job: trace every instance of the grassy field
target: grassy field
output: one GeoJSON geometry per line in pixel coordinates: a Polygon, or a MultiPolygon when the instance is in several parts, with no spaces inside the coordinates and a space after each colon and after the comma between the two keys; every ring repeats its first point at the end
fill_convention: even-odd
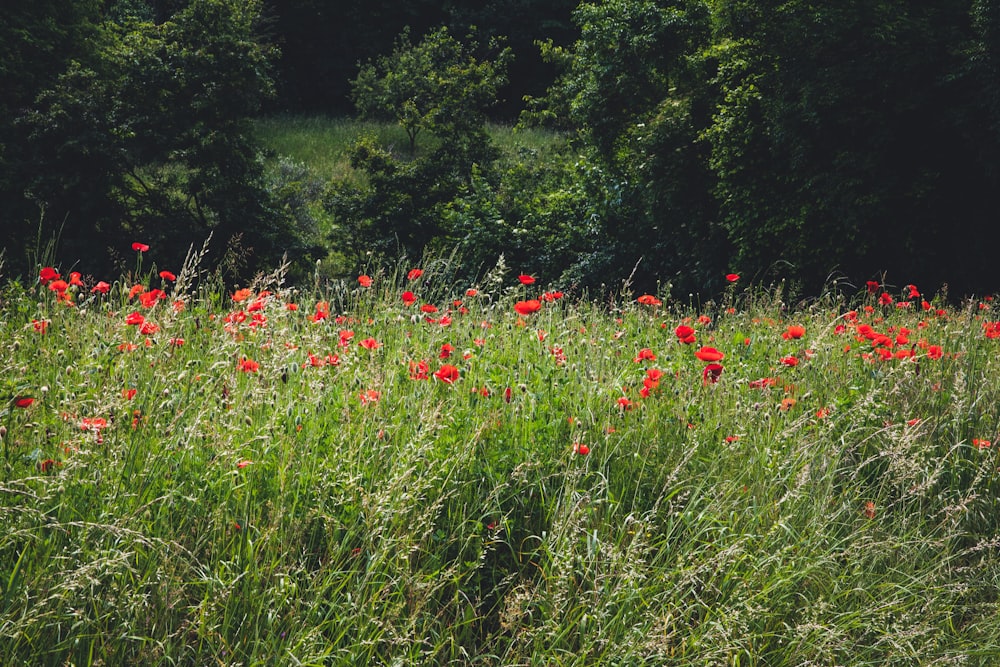
{"type": "Polygon", "coordinates": [[[696,310],[659,295],[626,294],[599,304],[518,278],[517,267],[499,267],[478,285],[457,284],[444,260],[314,290],[287,289],[279,273],[237,292],[193,283],[195,264],[160,277],[153,248],[138,255],[130,278],[43,275],[36,285],[7,285],[0,294],[3,468],[0,493],[0,664],[9,665],[664,665],[988,665],[1000,662],[998,466],[1000,327],[989,299],[950,309],[906,287],[881,286],[857,295],[829,296],[798,306],[783,302],[781,292],[733,282],[725,298],[696,310]]]}
{"type": "MultiPolygon", "coordinates": [[[[360,121],[344,117],[281,115],[257,120],[255,125],[258,141],[275,156],[282,156],[303,164],[315,175],[324,180],[354,178],[346,151],[359,136],[371,135],[377,137],[383,145],[394,148],[401,155],[407,154],[409,141],[404,130],[399,125],[369,121],[360,121]]],[[[521,149],[545,149],[558,141],[558,134],[538,129],[515,129],[507,125],[489,124],[488,129],[490,137],[502,151],[511,154],[521,149]]],[[[433,144],[434,138],[426,133],[418,136],[417,151],[433,144]]]]}

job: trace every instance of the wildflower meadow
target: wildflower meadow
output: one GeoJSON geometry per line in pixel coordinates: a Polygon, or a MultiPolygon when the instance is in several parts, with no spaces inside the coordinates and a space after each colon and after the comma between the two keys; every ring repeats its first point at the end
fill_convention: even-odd
{"type": "Polygon", "coordinates": [[[1000,663],[1000,478],[1000,315],[989,296],[953,304],[914,285],[870,284],[789,304],[780,286],[762,288],[732,273],[720,299],[700,304],[661,293],[592,297],[500,265],[475,284],[460,283],[450,261],[433,259],[348,281],[289,287],[280,270],[234,290],[200,271],[196,255],[183,266],[157,267],[156,248],[135,243],[135,267],[119,276],[83,276],[58,266],[42,266],[31,283],[10,282],[0,290],[2,476],[0,484],[0,664],[9,665],[984,665],[1000,663]]]}

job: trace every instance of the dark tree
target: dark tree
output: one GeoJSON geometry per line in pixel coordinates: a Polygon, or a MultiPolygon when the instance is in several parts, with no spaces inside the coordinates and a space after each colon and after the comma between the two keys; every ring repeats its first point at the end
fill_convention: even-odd
{"type": "Polygon", "coordinates": [[[577,130],[583,146],[588,149],[592,168],[581,175],[591,182],[587,188],[598,200],[591,203],[600,230],[590,254],[583,257],[577,273],[581,282],[597,283],[632,276],[636,289],[655,289],[657,280],[670,281],[678,291],[703,291],[723,276],[728,250],[725,235],[715,222],[717,207],[713,198],[714,178],[708,167],[709,145],[701,134],[710,123],[714,106],[711,63],[701,53],[709,46],[710,14],[706,3],[695,1],[611,0],[607,2],[581,4],[574,16],[582,35],[570,50],[557,50],[553,55],[569,67],[550,94],[557,113],[563,113],[577,130]]]}
{"type": "Polygon", "coordinates": [[[476,46],[457,40],[443,27],[426,35],[418,44],[411,43],[405,32],[391,53],[365,65],[353,83],[353,95],[361,115],[392,120],[405,129],[411,141],[407,156],[398,156],[364,137],[351,148],[351,165],[365,175],[364,184],[338,183],[329,188],[326,205],[336,224],[332,237],[335,247],[349,251],[357,262],[370,253],[392,258],[401,253],[418,257],[427,245],[444,237],[443,210],[471,183],[474,173],[490,169],[498,154],[485,130],[486,112],[495,101],[497,88],[504,84],[509,51],[498,49],[495,60],[480,60],[473,55],[476,46]],[[416,152],[416,137],[425,130],[431,137],[426,150],[416,152]]]}
{"type": "Polygon", "coordinates": [[[350,83],[356,76],[360,64],[390,51],[398,35],[407,27],[413,35],[419,36],[443,22],[445,16],[439,4],[424,0],[401,2],[394,0],[373,0],[362,3],[343,0],[266,0],[264,14],[268,21],[267,32],[281,51],[276,73],[278,95],[273,104],[281,109],[298,111],[349,114],[354,109],[350,99],[350,83]]]}
{"type": "Polygon", "coordinates": [[[0,25],[0,100],[0,243],[5,251],[8,269],[24,256],[27,249],[34,246],[40,212],[37,204],[23,197],[33,168],[24,132],[14,122],[28,110],[41,92],[53,85],[71,61],[88,63],[95,59],[101,20],[101,0],[84,1],[72,0],[40,0],[36,2],[7,3],[0,25]]]}
{"type": "Polygon", "coordinates": [[[259,6],[239,0],[194,0],[161,24],[137,20],[135,12],[124,12],[102,26],[95,56],[89,63],[73,62],[20,114],[15,124],[25,138],[23,153],[29,165],[24,192],[45,210],[44,238],[54,236],[61,226],[61,246],[70,260],[81,260],[80,268],[93,271],[107,270],[109,260],[136,239],[155,246],[161,261],[177,266],[190,245],[213,235],[219,257],[233,238],[249,253],[248,271],[257,263],[272,267],[286,250],[294,256],[305,251],[306,237],[274,209],[262,184],[262,167],[251,139],[249,121],[270,91],[268,48],[255,38],[259,6]]]}
{"type": "MultiPolygon", "coordinates": [[[[725,97],[711,131],[713,166],[720,179],[718,192],[726,225],[738,250],[738,262],[746,271],[763,272],[780,260],[789,260],[792,273],[814,291],[831,272],[842,272],[857,281],[888,271],[891,280],[922,283],[930,291],[949,281],[959,291],[995,289],[1000,283],[982,268],[989,262],[989,248],[999,240],[996,224],[997,194],[995,110],[990,109],[989,50],[992,37],[976,42],[969,2],[938,1],[933,3],[853,2],[832,4],[735,2],[722,3],[717,41],[727,44],[719,76],[725,97]]],[[[989,11],[981,14],[982,37],[988,35],[989,11]]]]}

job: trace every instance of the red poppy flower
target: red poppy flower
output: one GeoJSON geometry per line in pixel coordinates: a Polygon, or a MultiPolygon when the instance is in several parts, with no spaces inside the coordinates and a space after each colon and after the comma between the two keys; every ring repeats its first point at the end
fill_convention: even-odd
{"type": "Polygon", "coordinates": [[[649,348],[643,348],[639,350],[637,356],[632,360],[636,363],[640,363],[642,361],[653,361],[657,358],[654,352],[649,348]]]}
{"type": "Polygon", "coordinates": [[[706,362],[717,362],[722,360],[726,355],[713,347],[703,347],[695,352],[695,356],[700,360],[706,362]]]}
{"type": "Polygon", "coordinates": [[[695,330],[689,326],[685,325],[679,325],[674,331],[675,334],[679,341],[686,344],[691,344],[696,341],[695,334],[695,330]]]}
{"type": "Polygon", "coordinates": [[[48,288],[52,291],[60,293],[64,293],[68,289],[69,285],[65,280],[60,279],[56,279],[48,284],[48,288]]]}
{"type": "Polygon", "coordinates": [[[244,288],[238,290],[234,292],[231,298],[234,302],[239,303],[245,301],[254,295],[252,290],[248,288],[244,288]]]}
{"type": "Polygon", "coordinates": [[[380,343],[376,339],[372,338],[366,338],[359,342],[359,345],[364,348],[370,350],[374,350],[380,347],[380,343]]]}
{"type": "Polygon", "coordinates": [[[379,402],[380,394],[377,390],[369,389],[359,394],[359,399],[363,406],[371,403],[379,402]]]}
{"type": "Polygon", "coordinates": [[[873,294],[880,288],[880,282],[870,280],[866,282],[866,286],[868,293],[873,294]]]}
{"type": "Polygon", "coordinates": [[[159,326],[151,321],[144,321],[139,327],[140,333],[144,335],[152,335],[156,334],[159,330],[159,326]]]}
{"type": "Polygon", "coordinates": [[[779,361],[784,365],[791,367],[798,365],[799,359],[793,355],[789,355],[783,358],[779,361]]]}
{"type": "Polygon", "coordinates": [[[133,312],[126,316],[126,321],[125,319],[127,325],[136,326],[142,325],[145,321],[145,317],[141,313],[137,312],[133,312]]]}
{"type": "Polygon", "coordinates": [[[981,439],[973,438],[971,443],[978,449],[984,449],[989,448],[992,444],[990,440],[981,439]]]}
{"type": "Polygon", "coordinates": [[[421,312],[428,313],[434,313],[438,312],[438,308],[431,304],[423,304],[420,308],[421,312]]]}
{"type": "Polygon", "coordinates": [[[866,518],[870,519],[874,519],[876,515],[876,506],[874,502],[870,501],[865,501],[863,512],[866,518]]]}
{"type": "Polygon", "coordinates": [[[353,330],[341,330],[338,335],[339,335],[339,343],[341,347],[346,347],[349,345],[355,334],[353,330]]]}
{"type": "Polygon", "coordinates": [[[153,289],[139,295],[139,299],[142,306],[146,308],[152,308],[160,298],[166,298],[166,294],[158,289],[153,289]]]}
{"type": "Polygon", "coordinates": [[[536,279],[532,276],[524,274],[518,276],[519,282],[523,285],[531,285],[535,283],[536,279]]]}
{"type": "Polygon", "coordinates": [[[251,372],[258,372],[260,365],[256,362],[246,357],[242,357],[238,363],[237,367],[239,371],[248,373],[251,372]]]}
{"type": "Polygon", "coordinates": [[[939,345],[930,345],[927,350],[928,357],[931,359],[939,359],[943,357],[943,348],[939,345]]]}
{"type": "Polygon", "coordinates": [[[149,250],[149,246],[145,244],[137,242],[132,243],[132,250],[140,253],[145,252],[149,250]]]}
{"type": "Polygon", "coordinates": [[[737,274],[735,273],[731,273],[726,275],[726,280],[731,283],[733,283],[737,282],[740,278],[741,277],[737,274]]]}
{"type": "Polygon", "coordinates": [[[719,379],[725,367],[717,363],[712,363],[707,365],[703,371],[703,383],[716,383],[719,379]]]}
{"type": "Polygon", "coordinates": [[[657,307],[662,305],[662,301],[652,295],[648,294],[640,295],[636,300],[638,304],[657,307]]]}
{"type": "Polygon", "coordinates": [[[643,381],[644,387],[648,389],[654,389],[658,387],[660,381],[664,374],[661,370],[655,368],[651,368],[646,371],[647,376],[643,381]]]}
{"type": "Polygon", "coordinates": [[[416,301],[416,297],[412,291],[406,291],[402,293],[401,298],[405,306],[409,307],[413,305],[416,301]]]}
{"type": "Polygon", "coordinates": [[[106,294],[110,289],[110,284],[104,281],[99,281],[91,290],[92,293],[97,293],[106,294]]]}
{"type": "Polygon", "coordinates": [[[410,362],[409,367],[409,371],[410,379],[415,380],[428,380],[430,372],[429,369],[429,365],[427,361],[422,360],[418,362],[410,362]]]}
{"type": "Polygon", "coordinates": [[[52,267],[42,267],[39,276],[40,281],[44,286],[51,282],[60,278],[60,274],[52,267]]]}
{"type": "Polygon", "coordinates": [[[479,293],[477,289],[473,288],[470,288],[466,290],[465,295],[468,297],[476,297],[479,293]]]}
{"type": "Polygon", "coordinates": [[[122,390],[122,396],[127,400],[133,400],[137,393],[137,389],[133,388],[127,388],[122,390]]]}
{"type": "Polygon", "coordinates": [[[33,319],[32,322],[34,330],[38,333],[42,334],[46,333],[49,322],[48,320],[41,320],[33,319]]]}
{"type": "Polygon", "coordinates": [[[80,424],[81,430],[91,430],[99,433],[102,430],[107,427],[108,423],[105,418],[97,417],[93,418],[83,418],[80,424]]]}
{"type": "Polygon", "coordinates": [[[573,443],[573,452],[581,456],[585,456],[589,454],[590,448],[586,444],[580,443],[573,443]]]}
{"type": "Polygon", "coordinates": [[[514,304],[514,309],[519,314],[525,316],[538,312],[541,308],[541,301],[533,299],[532,300],[520,301],[514,304]]]}
{"type": "Polygon", "coordinates": [[[14,405],[19,408],[25,409],[31,406],[35,400],[33,397],[23,396],[19,396],[14,398],[14,405]]]}
{"type": "Polygon", "coordinates": [[[893,305],[893,299],[891,295],[887,292],[883,292],[879,297],[879,303],[883,305],[893,305]]]}
{"type": "Polygon", "coordinates": [[[452,355],[454,351],[454,347],[449,343],[444,343],[441,347],[439,358],[444,359],[448,358],[452,355]]]}
{"type": "Polygon", "coordinates": [[[872,346],[881,346],[889,348],[893,347],[895,343],[895,340],[889,336],[884,334],[876,334],[872,339],[872,346]]]}
{"type": "Polygon", "coordinates": [[[748,384],[750,388],[761,389],[768,387],[776,386],[778,382],[777,378],[769,377],[752,381],[748,384]]]}
{"type": "Polygon", "coordinates": [[[410,270],[407,274],[407,279],[411,281],[415,280],[419,278],[423,275],[424,271],[418,268],[415,268],[410,270]]]}
{"type": "Polygon", "coordinates": [[[69,284],[81,287],[83,287],[83,284],[81,280],[81,273],[75,271],[70,273],[70,277],[69,284]]]}
{"type": "Polygon", "coordinates": [[[357,279],[360,286],[367,288],[371,287],[372,283],[372,278],[367,275],[360,275],[357,279]]]}
{"type": "Polygon", "coordinates": [[[169,271],[165,270],[159,272],[159,276],[166,281],[172,282],[176,281],[176,275],[169,271]]]}
{"type": "Polygon", "coordinates": [[[460,376],[458,368],[452,365],[446,364],[441,366],[439,370],[434,373],[434,376],[444,383],[451,384],[457,381],[460,376]]]}
{"type": "Polygon", "coordinates": [[[560,291],[553,291],[551,292],[546,292],[541,295],[541,300],[548,302],[551,302],[563,298],[564,293],[560,291]]]}
{"type": "Polygon", "coordinates": [[[800,325],[790,325],[787,329],[782,335],[783,338],[787,340],[790,339],[799,339],[804,336],[806,331],[804,327],[800,325]]]}

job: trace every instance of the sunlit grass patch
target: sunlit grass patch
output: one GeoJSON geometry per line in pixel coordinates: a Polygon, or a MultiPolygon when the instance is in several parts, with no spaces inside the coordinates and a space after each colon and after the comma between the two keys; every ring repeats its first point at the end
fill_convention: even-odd
{"type": "MultiPolygon", "coordinates": [[[[313,174],[324,180],[354,179],[347,152],[352,143],[362,136],[375,136],[379,144],[404,157],[408,154],[409,140],[404,130],[395,124],[356,120],[346,117],[280,115],[259,119],[255,123],[257,136],[264,146],[278,157],[284,157],[305,165],[313,174]]],[[[529,128],[515,129],[509,125],[489,124],[486,130],[503,153],[514,156],[521,150],[546,150],[561,143],[559,136],[549,131],[529,128]]],[[[432,135],[421,136],[417,150],[424,150],[435,142],[432,135]]]]}

